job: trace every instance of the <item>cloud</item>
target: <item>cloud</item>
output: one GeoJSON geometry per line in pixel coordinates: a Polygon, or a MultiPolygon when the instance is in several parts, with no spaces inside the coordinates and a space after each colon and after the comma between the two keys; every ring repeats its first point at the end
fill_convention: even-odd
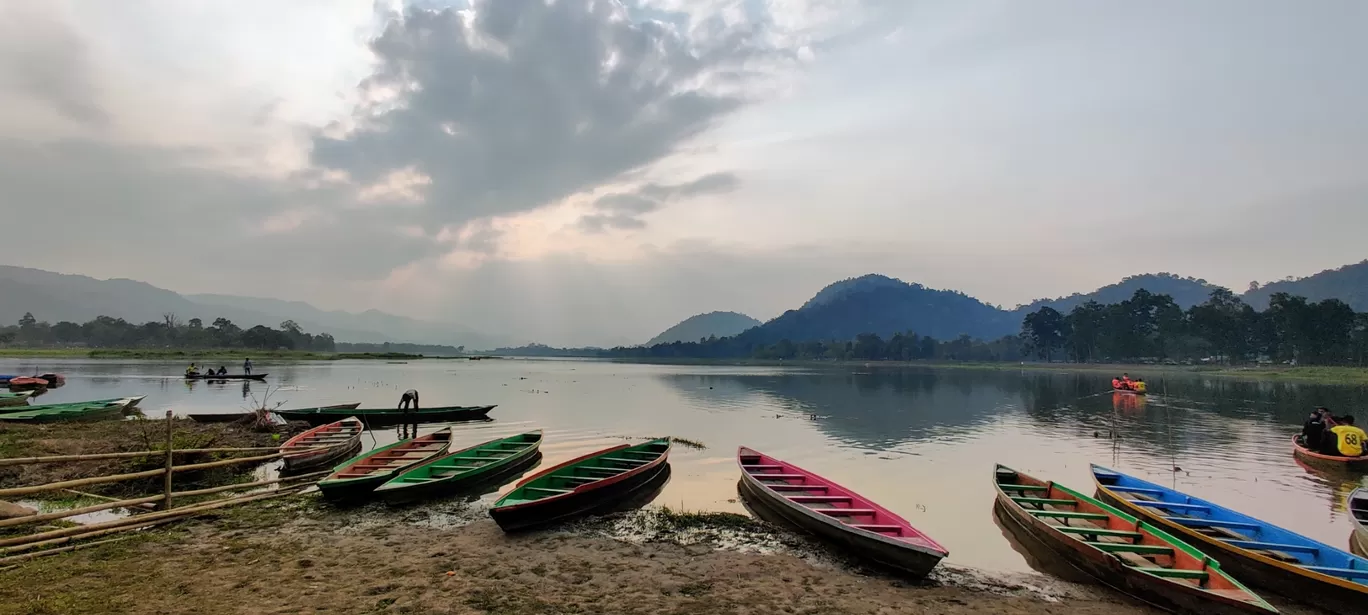
{"type": "Polygon", "coordinates": [[[595,200],[592,206],[595,212],[581,217],[577,224],[582,231],[593,233],[600,233],[610,229],[635,230],[646,228],[646,223],[641,217],[659,209],[670,200],[683,199],[709,194],[718,194],[733,191],[739,187],[740,181],[736,175],[726,172],[715,172],[685,183],[672,185],[655,183],[647,183],[630,192],[609,193],[595,200]]]}

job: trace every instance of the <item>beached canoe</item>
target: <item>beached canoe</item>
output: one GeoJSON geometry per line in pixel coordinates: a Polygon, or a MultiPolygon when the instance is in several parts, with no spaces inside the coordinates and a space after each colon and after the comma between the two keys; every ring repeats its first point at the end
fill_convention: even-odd
{"type": "Polygon", "coordinates": [[[320,481],[317,485],[325,498],[335,501],[354,500],[368,497],[375,488],[387,482],[399,472],[415,464],[440,456],[447,451],[451,438],[451,428],[447,427],[428,434],[404,440],[363,453],[338,465],[332,474],[320,481]]]}
{"type": "Polygon", "coordinates": [[[1302,436],[1299,434],[1292,437],[1294,455],[1308,465],[1325,470],[1332,470],[1350,472],[1363,472],[1368,473],[1368,456],[1350,457],[1328,455],[1312,451],[1303,445],[1302,436]]]}
{"type": "Polygon", "coordinates": [[[472,488],[494,484],[501,478],[506,481],[525,469],[538,459],[542,433],[535,431],[485,442],[420,463],[402,471],[375,490],[375,494],[390,503],[410,502],[435,497],[460,494],[472,488]]]}
{"type": "Polygon", "coordinates": [[[504,531],[510,532],[544,526],[613,507],[650,485],[666,468],[671,445],[667,437],[634,446],[625,444],[594,452],[565,462],[522,480],[514,490],[498,500],[489,513],[504,531]]]}
{"type": "Polygon", "coordinates": [[[1152,605],[1175,612],[1226,615],[1241,613],[1278,613],[1274,607],[1223,571],[1220,564],[1194,547],[1151,524],[1111,506],[1053,482],[1046,482],[998,464],[993,472],[998,504],[1007,527],[1020,540],[1046,548],[1066,563],[1106,585],[1152,605]]]}
{"type": "Polygon", "coordinates": [[[741,495],[753,506],[760,507],[800,529],[811,533],[863,558],[919,579],[925,576],[948,554],[947,550],[903,519],[873,502],[831,481],[789,463],[772,458],[749,448],[740,447],[736,458],[742,470],[741,495]]]}
{"type": "Polygon", "coordinates": [[[1346,502],[1352,523],[1355,529],[1351,539],[1351,552],[1363,557],[1368,557],[1368,488],[1356,488],[1347,498],[1346,502]]]}
{"type": "MultiPolygon", "coordinates": [[[[203,423],[222,423],[246,420],[254,416],[252,412],[234,412],[232,413],[192,413],[185,415],[192,420],[203,423]]],[[[284,412],[294,412],[320,410],[351,410],[359,407],[360,403],[356,402],[304,409],[287,410],[284,412]]]]}
{"type": "Polygon", "coordinates": [[[282,452],[299,452],[284,458],[284,472],[299,472],[330,465],[357,452],[361,446],[360,436],[364,427],[358,419],[351,417],[342,420],[312,428],[289,439],[281,448],[282,452]]]}
{"type": "Polygon", "coordinates": [[[0,407],[7,406],[27,406],[27,400],[35,393],[32,391],[21,391],[17,392],[0,392],[0,407]]]}
{"type": "Polygon", "coordinates": [[[350,416],[356,416],[369,427],[381,427],[412,423],[456,422],[463,421],[484,420],[495,405],[464,407],[458,406],[448,407],[426,408],[411,411],[407,414],[396,408],[361,408],[343,411],[324,409],[296,410],[277,411],[276,414],[289,421],[306,421],[312,425],[320,425],[350,416]]]}
{"type": "Polygon", "coordinates": [[[1221,561],[1223,568],[1250,584],[1336,612],[1368,612],[1368,560],[1243,514],[1153,483],[1095,465],[1091,468],[1102,499],[1180,537],[1221,561]]]}
{"type": "Polygon", "coordinates": [[[255,380],[257,381],[264,380],[268,374],[264,373],[261,374],[225,374],[221,375],[201,374],[192,375],[188,374],[183,377],[188,380],[255,380]]]}
{"type": "Polygon", "coordinates": [[[0,421],[33,423],[69,420],[95,420],[119,417],[123,411],[135,407],[145,396],[57,404],[11,407],[0,408],[0,421]]]}

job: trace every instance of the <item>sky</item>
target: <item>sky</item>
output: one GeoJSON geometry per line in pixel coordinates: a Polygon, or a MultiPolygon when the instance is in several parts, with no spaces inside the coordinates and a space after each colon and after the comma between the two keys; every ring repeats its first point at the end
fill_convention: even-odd
{"type": "Polygon", "coordinates": [[[1167,271],[1233,287],[1303,275],[1367,259],[1368,133],[1368,4],[1353,0],[1292,3],[1264,0],[1101,2],[1090,0],[445,0],[387,1],[16,0],[0,4],[0,213],[8,222],[0,263],[101,277],[133,278],[184,293],[221,293],[307,301],[325,309],[374,309],[552,344],[634,344],[695,313],[733,309],[765,320],[797,306],[829,282],[873,272],[953,290],[1005,307],[1094,289],[1133,274],[1167,271]],[[17,217],[39,221],[15,233],[17,217]]]}

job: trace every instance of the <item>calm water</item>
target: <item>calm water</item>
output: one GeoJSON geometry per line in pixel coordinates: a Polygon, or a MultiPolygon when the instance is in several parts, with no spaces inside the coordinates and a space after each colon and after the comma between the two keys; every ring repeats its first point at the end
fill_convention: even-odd
{"type": "MultiPolygon", "coordinates": [[[[564,360],[419,361],[410,363],[334,362],[258,365],[256,372],[271,372],[267,384],[184,382],[181,363],[117,361],[0,360],[0,373],[65,372],[69,384],[44,395],[38,404],[146,394],[146,414],[241,411],[267,392],[287,408],[356,401],[368,406],[394,406],[402,389],[418,388],[425,406],[499,404],[492,422],[457,427],[459,445],[541,427],[546,433],[542,467],[629,438],[670,435],[703,442],[706,451],[676,446],[671,455],[673,477],[654,503],[683,509],[745,512],[736,494],[735,448],[743,443],[845,484],[898,513],[948,546],[956,563],[992,569],[1028,569],[993,522],[991,475],[994,461],[1091,492],[1088,464],[1092,461],[1196,494],[1345,549],[1351,531],[1342,500],[1362,479],[1328,475],[1302,468],[1290,454],[1289,441],[1309,407],[1324,403],[1340,413],[1366,407],[1363,388],[1249,382],[1193,377],[1152,378],[1149,400],[1115,400],[1105,375],[884,368],[805,369],[710,366],[664,366],[564,360]]],[[[379,443],[394,441],[392,429],[374,435],[379,443]]]]}

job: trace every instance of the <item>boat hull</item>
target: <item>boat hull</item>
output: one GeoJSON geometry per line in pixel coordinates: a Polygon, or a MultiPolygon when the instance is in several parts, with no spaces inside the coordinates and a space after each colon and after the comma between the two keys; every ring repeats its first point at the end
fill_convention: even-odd
{"type": "Polygon", "coordinates": [[[30,391],[23,391],[25,392],[7,393],[0,394],[0,407],[27,407],[27,401],[34,393],[30,391]]]}
{"type": "MultiPolygon", "coordinates": [[[[335,433],[348,435],[346,439],[316,450],[308,450],[297,454],[284,457],[282,473],[298,473],[331,465],[356,454],[362,446],[360,436],[363,430],[359,421],[353,422],[345,420],[335,422],[341,424],[335,433]]],[[[312,434],[320,433],[320,428],[315,428],[291,438],[281,449],[288,452],[291,447],[309,448],[310,444],[304,441],[312,434]]]]}
{"type": "Polygon", "coordinates": [[[265,379],[268,375],[268,373],[260,374],[235,374],[213,375],[186,375],[185,380],[251,380],[260,381],[265,379]]]}
{"type": "Polygon", "coordinates": [[[488,441],[417,464],[400,473],[376,490],[376,495],[389,504],[401,504],[430,499],[464,494],[494,485],[501,485],[535,466],[541,460],[540,447],[542,436],[539,431],[517,436],[488,441]],[[453,461],[452,457],[469,456],[476,450],[495,450],[490,446],[515,439],[524,439],[525,447],[506,457],[448,477],[417,482],[406,482],[404,475],[422,474],[429,475],[434,471],[432,467],[453,461]]]}
{"type": "MultiPolygon", "coordinates": [[[[256,414],[249,412],[243,413],[193,413],[185,415],[195,422],[208,423],[225,423],[246,420],[253,418],[256,414]]],[[[327,406],[316,408],[319,410],[351,410],[359,407],[361,403],[340,404],[327,406]]],[[[315,409],[303,409],[299,410],[290,410],[285,412],[293,412],[313,410],[315,409]]]]}
{"type": "Polygon", "coordinates": [[[1355,529],[1350,538],[1351,552],[1362,557],[1368,557],[1368,488],[1361,487],[1354,490],[1347,498],[1346,507],[1350,514],[1350,519],[1355,529]]]}
{"type": "Polygon", "coordinates": [[[663,462],[609,485],[590,490],[513,507],[490,509],[491,518],[506,532],[516,532],[537,529],[595,513],[609,510],[647,488],[667,470],[668,464],[663,462]]]}
{"type": "Polygon", "coordinates": [[[1187,542],[1220,562],[1222,569],[1245,583],[1262,588],[1295,600],[1306,601],[1308,597],[1316,597],[1309,604],[1343,613],[1363,612],[1368,601],[1368,586],[1358,585],[1363,589],[1354,589],[1353,584],[1322,575],[1314,575],[1297,566],[1271,559],[1225,543],[1193,529],[1171,521],[1149,508],[1135,505],[1106,486],[1098,483],[1098,495],[1100,500],[1157,527],[1187,542]]]}
{"type": "Polygon", "coordinates": [[[1326,455],[1309,450],[1300,444],[1300,435],[1292,437],[1293,452],[1296,457],[1307,464],[1320,469],[1360,473],[1368,473],[1368,456],[1358,457],[1347,457],[1326,455]]]}
{"type": "Polygon", "coordinates": [[[367,409],[363,408],[341,411],[320,410],[294,411],[277,411],[276,414],[289,421],[304,421],[313,426],[326,424],[349,417],[355,416],[369,427],[385,427],[406,424],[441,423],[486,420],[490,411],[498,406],[488,406],[439,408],[421,411],[407,415],[395,409],[367,409]]]}

